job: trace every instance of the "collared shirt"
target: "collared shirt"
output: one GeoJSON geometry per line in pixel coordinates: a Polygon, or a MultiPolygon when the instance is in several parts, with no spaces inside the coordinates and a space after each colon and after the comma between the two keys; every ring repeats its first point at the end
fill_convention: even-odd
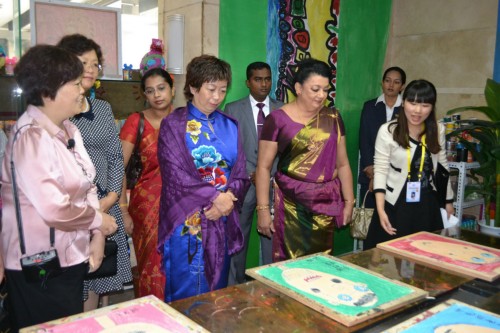
{"type": "Polygon", "coordinates": [[[392,119],[394,111],[394,108],[397,107],[401,106],[402,102],[402,98],[400,94],[398,94],[396,102],[392,108],[388,106],[385,100],[385,95],[383,94],[379,96],[375,104],[376,106],[379,102],[383,102],[385,104],[386,108],[386,121],[388,122],[392,119]]]}
{"type": "Polygon", "coordinates": [[[252,95],[249,95],[249,97],[252,108],[254,120],[256,132],[257,132],[257,118],[259,110],[257,103],[264,103],[265,105],[263,108],[264,115],[267,117],[269,115],[270,111],[270,100],[268,95],[265,100],[263,102],[259,102],[254,99],[252,95]]]}
{"type": "Polygon", "coordinates": [[[21,254],[12,185],[11,156],[14,161],[18,194],[20,204],[26,255],[32,255],[50,249],[50,226],[55,228],[55,246],[62,267],[72,266],[88,260],[90,231],[100,227],[102,223],[102,215],[97,209],[99,205],[96,188],[93,184],[95,169],[83,145],[82,137],[76,126],[68,120],[63,121],[64,130],[58,127],[37,107],[29,105],[26,112],[19,119],[11,132],[2,167],[2,185],[3,213],[1,238],[4,261],[6,269],[19,270],[21,254]],[[64,131],[76,142],[70,151],[64,131]],[[12,142],[16,132],[18,133],[14,146],[12,142]]]}

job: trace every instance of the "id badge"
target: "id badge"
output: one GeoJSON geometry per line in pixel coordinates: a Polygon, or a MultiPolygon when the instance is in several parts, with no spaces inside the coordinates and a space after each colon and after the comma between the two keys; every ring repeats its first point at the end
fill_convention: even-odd
{"type": "Polygon", "coordinates": [[[420,195],[421,183],[419,182],[408,182],[407,185],[406,202],[419,202],[420,200],[420,195]]]}

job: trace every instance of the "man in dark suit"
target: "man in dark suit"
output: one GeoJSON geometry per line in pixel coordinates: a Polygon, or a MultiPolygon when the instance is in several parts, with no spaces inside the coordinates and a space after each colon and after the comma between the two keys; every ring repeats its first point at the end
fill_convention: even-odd
{"type": "MultiPolygon", "coordinates": [[[[270,112],[281,107],[283,103],[270,98],[269,93],[271,89],[272,81],[270,66],[266,63],[262,62],[255,62],[248,65],[246,73],[246,84],[249,89],[250,95],[226,105],[225,112],[234,117],[238,120],[243,138],[244,151],[246,156],[246,167],[252,183],[246,195],[240,214],[240,222],[244,237],[245,245],[242,251],[232,256],[229,277],[229,285],[239,284],[245,282],[245,272],[248,243],[252,225],[254,212],[256,207],[255,172],[257,163],[258,133],[263,124],[263,116],[267,116],[270,112]],[[258,115],[262,109],[263,115],[258,115]]],[[[261,235],[260,240],[262,259],[262,264],[268,264],[272,262],[272,243],[271,239],[261,235]]]]}
{"type": "MultiPolygon", "coordinates": [[[[361,116],[359,132],[359,147],[360,157],[358,182],[361,186],[360,190],[360,194],[357,200],[361,203],[367,191],[372,189],[373,179],[374,174],[373,169],[374,163],[375,143],[378,131],[381,125],[395,118],[399,112],[402,102],[400,94],[403,91],[406,80],[406,75],[403,69],[396,67],[389,67],[384,73],[381,85],[384,93],[377,98],[368,101],[364,104],[361,116]]],[[[373,193],[369,193],[366,199],[365,207],[375,208],[375,199],[373,193]]]]}

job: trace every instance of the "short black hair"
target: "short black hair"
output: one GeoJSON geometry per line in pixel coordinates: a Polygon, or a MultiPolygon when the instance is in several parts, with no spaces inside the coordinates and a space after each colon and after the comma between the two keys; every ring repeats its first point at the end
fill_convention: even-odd
{"type": "Polygon", "coordinates": [[[252,76],[254,70],[267,69],[271,72],[271,70],[270,65],[264,62],[253,62],[247,66],[246,73],[246,77],[249,81],[252,76]]]}
{"type": "Polygon", "coordinates": [[[395,66],[391,67],[390,67],[385,70],[383,76],[382,81],[384,81],[386,77],[389,72],[395,71],[400,73],[401,79],[403,86],[406,82],[406,75],[405,71],[402,68],[395,66]]]}
{"type": "Polygon", "coordinates": [[[173,81],[169,73],[165,70],[161,68],[157,67],[152,69],[151,69],[146,72],[141,79],[141,90],[145,92],[145,83],[147,78],[154,76],[162,76],[172,89],[173,85],[173,81]]]}
{"type": "Polygon", "coordinates": [[[306,58],[298,63],[297,70],[294,76],[294,83],[303,84],[311,75],[316,74],[327,78],[330,82],[332,75],[332,69],[324,62],[316,59],[310,58],[306,58]]]}
{"type": "Polygon", "coordinates": [[[71,35],[66,35],[58,42],[57,46],[67,50],[79,56],[87,52],[91,51],[95,51],[100,65],[103,61],[103,57],[101,48],[94,40],[90,39],[83,35],[79,34],[73,34],[71,35]]]}
{"type": "Polygon", "coordinates": [[[83,74],[83,65],[76,55],[64,49],[54,46],[41,44],[31,48],[21,57],[14,70],[15,79],[22,90],[28,104],[36,106],[44,106],[42,97],[55,98],[60,87],[69,82],[77,79],[83,74]]]}
{"type": "Polygon", "coordinates": [[[232,77],[230,64],[212,55],[202,55],[192,59],[187,66],[186,75],[186,79],[184,89],[184,93],[185,97],[188,101],[192,101],[193,95],[191,92],[190,87],[199,90],[205,82],[226,81],[228,87],[230,86],[232,77]]]}

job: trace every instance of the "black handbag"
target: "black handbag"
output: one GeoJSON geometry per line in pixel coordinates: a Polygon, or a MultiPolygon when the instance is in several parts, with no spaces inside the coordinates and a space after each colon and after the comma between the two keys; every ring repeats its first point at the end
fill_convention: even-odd
{"type": "Polygon", "coordinates": [[[144,116],[143,112],[140,112],[140,118],[138,127],[137,131],[136,140],[132,154],[126,168],[127,189],[131,190],[134,188],[142,172],[142,164],[141,157],[139,149],[140,142],[142,138],[142,134],[144,129],[144,116]]]}
{"type": "Polygon", "coordinates": [[[437,191],[439,204],[440,208],[445,208],[446,204],[446,200],[447,190],[450,172],[443,166],[439,163],[438,162],[436,173],[435,171],[434,178],[434,184],[435,186],[437,191]]]}
{"type": "Polygon", "coordinates": [[[102,278],[112,276],[117,274],[117,255],[118,247],[115,241],[110,239],[106,239],[104,250],[104,257],[100,267],[96,271],[92,272],[87,272],[85,279],[89,280],[90,279],[102,278]]]}

